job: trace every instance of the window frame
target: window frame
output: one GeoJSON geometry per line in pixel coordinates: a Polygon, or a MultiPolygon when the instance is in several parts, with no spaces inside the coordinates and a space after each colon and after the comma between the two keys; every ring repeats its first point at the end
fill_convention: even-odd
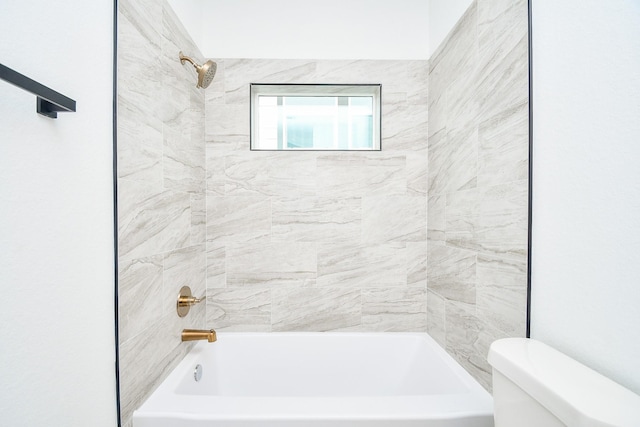
{"type": "Polygon", "coordinates": [[[381,119],[382,91],[381,84],[316,84],[296,83],[292,84],[276,83],[250,83],[250,151],[281,151],[285,152],[306,151],[381,151],[382,128],[381,119]],[[306,148],[264,148],[256,147],[259,135],[258,129],[259,117],[258,98],[264,95],[287,97],[288,96],[309,96],[338,97],[361,96],[371,96],[373,100],[372,128],[373,136],[373,146],[369,148],[320,148],[316,147],[306,148]]]}

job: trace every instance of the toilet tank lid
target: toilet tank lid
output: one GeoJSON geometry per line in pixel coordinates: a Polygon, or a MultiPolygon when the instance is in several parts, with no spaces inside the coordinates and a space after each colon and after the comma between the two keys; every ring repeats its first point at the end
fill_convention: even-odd
{"type": "Polygon", "coordinates": [[[492,367],[517,385],[568,426],[640,426],[640,396],[545,344],[536,340],[521,338],[505,338],[493,342],[489,351],[488,360],[492,367]]]}

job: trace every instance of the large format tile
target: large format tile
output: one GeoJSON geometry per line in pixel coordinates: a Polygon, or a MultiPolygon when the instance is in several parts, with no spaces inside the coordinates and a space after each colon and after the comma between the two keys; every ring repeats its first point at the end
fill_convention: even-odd
{"type": "Polygon", "coordinates": [[[318,245],[317,264],[317,287],[341,287],[358,288],[392,286],[407,286],[407,249],[405,243],[370,244],[338,243],[323,243],[318,245]]]}
{"type": "Polygon", "coordinates": [[[262,331],[267,332],[271,331],[271,290],[267,288],[235,288],[221,289],[207,288],[207,325],[217,330],[238,331],[262,331]]]}
{"type": "Polygon", "coordinates": [[[206,246],[206,259],[207,267],[206,272],[207,276],[206,281],[206,287],[208,291],[211,288],[226,288],[226,244],[219,242],[209,242],[206,246]]]}
{"type": "Polygon", "coordinates": [[[317,248],[315,243],[301,242],[267,242],[263,240],[258,240],[247,242],[226,244],[226,282],[228,287],[247,286],[295,286],[302,287],[313,286],[316,281],[317,264],[316,259],[317,248]]]}
{"type": "Polygon", "coordinates": [[[463,250],[446,246],[430,245],[428,248],[427,261],[428,289],[449,300],[458,301],[470,304],[475,304],[476,296],[476,272],[477,256],[476,252],[463,250]]]}
{"type": "Polygon", "coordinates": [[[445,299],[436,293],[429,290],[427,293],[427,330],[429,334],[441,347],[446,348],[446,335],[445,312],[445,299]]]}
{"type": "Polygon", "coordinates": [[[163,256],[158,255],[148,257],[119,262],[118,267],[118,295],[120,304],[118,308],[119,324],[118,336],[120,343],[125,342],[156,322],[162,315],[163,256]]]}
{"type": "Polygon", "coordinates": [[[392,289],[362,289],[362,329],[376,331],[391,331],[396,332],[407,331],[426,332],[427,310],[426,289],[408,288],[396,288],[392,289]]]}
{"type": "Polygon", "coordinates": [[[237,242],[251,240],[267,236],[271,233],[271,199],[260,195],[232,196],[221,197],[209,194],[207,198],[207,241],[237,242]]]}
{"type": "Polygon", "coordinates": [[[296,152],[285,152],[253,151],[246,150],[242,152],[235,152],[224,157],[225,187],[225,194],[229,195],[254,193],[270,196],[289,196],[294,194],[301,196],[316,195],[316,161],[314,153],[296,152]]]}
{"type": "Polygon", "coordinates": [[[524,336],[526,331],[527,295],[527,267],[526,256],[519,260],[507,259],[491,255],[479,254],[477,262],[477,301],[476,308],[478,316],[495,329],[499,330],[511,336],[524,336]]]}
{"type": "Polygon", "coordinates": [[[285,288],[272,290],[272,331],[327,331],[347,329],[359,326],[361,322],[361,297],[359,289],[328,288],[285,288]]]}
{"type": "Polygon", "coordinates": [[[402,242],[426,241],[426,197],[419,195],[408,195],[406,196],[368,196],[362,198],[362,241],[367,243],[402,242]]]}
{"type": "Polygon", "coordinates": [[[528,203],[528,185],[526,181],[516,181],[511,183],[490,187],[486,187],[454,193],[447,196],[447,216],[446,233],[447,245],[473,250],[504,257],[519,259],[527,253],[528,203]]]}
{"type": "Polygon", "coordinates": [[[528,99],[529,88],[528,83],[529,74],[528,61],[528,36],[526,32],[518,35],[518,43],[508,52],[495,52],[482,58],[478,71],[478,80],[476,92],[482,119],[487,119],[503,111],[521,104],[528,99]]]}
{"type": "Polygon", "coordinates": [[[395,152],[391,154],[385,152],[370,154],[356,153],[322,154],[318,156],[316,162],[317,194],[326,197],[360,197],[364,195],[384,195],[405,194],[407,190],[407,169],[406,156],[401,152],[395,152]]]}
{"type": "Polygon", "coordinates": [[[507,335],[489,326],[471,310],[466,305],[451,301],[446,301],[446,349],[463,367],[469,371],[482,386],[491,392],[491,368],[487,361],[487,356],[491,343],[496,340],[507,336],[507,335]]]}
{"type": "Polygon", "coordinates": [[[445,236],[446,228],[446,218],[445,214],[446,200],[446,195],[435,195],[428,197],[427,206],[427,239],[430,245],[434,244],[444,245],[446,240],[445,236]]]}
{"type": "Polygon", "coordinates": [[[141,405],[187,353],[192,348],[193,344],[181,343],[180,338],[180,329],[173,327],[175,314],[164,316],[137,336],[121,344],[119,352],[121,416],[123,420],[130,420],[134,410],[141,405]]]}
{"type": "Polygon", "coordinates": [[[407,279],[407,286],[426,289],[427,283],[427,242],[407,242],[406,245],[407,269],[406,275],[407,279]]]}
{"type": "Polygon", "coordinates": [[[201,192],[205,186],[205,147],[204,140],[197,141],[192,139],[182,131],[175,131],[164,125],[163,135],[164,139],[163,166],[165,188],[188,192],[201,192]]]}
{"type": "Polygon", "coordinates": [[[275,199],[272,203],[273,214],[272,240],[293,241],[324,242],[351,241],[359,239],[361,231],[361,200],[357,198],[333,198],[299,197],[294,199],[275,199]]]}
{"type": "Polygon", "coordinates": [[[135,181],[119,180],[118,204],[119,226],[119,257],[128,259],[141,257],[186,246],[190,243],[191,217],[190,197],[188,193],[177,192],[168,190],[158,193],[157,189],[135,181]]]}
{"type": "Polygon", "coordinates": [[[493,186],[513,181],[524,180],[528,178],[529,162],[529,122],[529,103],[525,100],[513,108],[503,111],[480,124],[479,128],[478,187],[493,186]]]}
{"type": "Polygon", "coordinates": [[[191,218],[191,244],[195,244],[204,243],[206,240],[206,196],[204,191],[200,192],[190,194],[191,218]]]}

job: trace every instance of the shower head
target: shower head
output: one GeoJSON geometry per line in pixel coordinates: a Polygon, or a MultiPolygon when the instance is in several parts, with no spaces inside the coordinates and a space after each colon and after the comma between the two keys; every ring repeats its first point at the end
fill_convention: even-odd
{"type": "Polygon", "coordinates": [[[198,76],[198,81],[196,86],[204,89],[208,87],[211,83],[215,75],[217,69],[217,65],[213,60],[208,60],[202,65],[198,65],[194,60],[189,57],[183,55],[182,52],[179,52],[179,58],[182,64],[186,61],[190,62],[195,68],[197,72],[198,76]]]}

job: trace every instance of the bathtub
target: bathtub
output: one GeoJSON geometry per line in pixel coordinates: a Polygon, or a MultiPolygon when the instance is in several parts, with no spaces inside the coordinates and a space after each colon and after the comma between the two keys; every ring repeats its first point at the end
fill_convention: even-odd
{"type": "Polygon", "coordinates": [[[491,396],[428,335],[421,333],[219,333],[217,343],[199,342],[133,415],[133,427],[411,427],[493,427],[493,404],[491,396]]]}

